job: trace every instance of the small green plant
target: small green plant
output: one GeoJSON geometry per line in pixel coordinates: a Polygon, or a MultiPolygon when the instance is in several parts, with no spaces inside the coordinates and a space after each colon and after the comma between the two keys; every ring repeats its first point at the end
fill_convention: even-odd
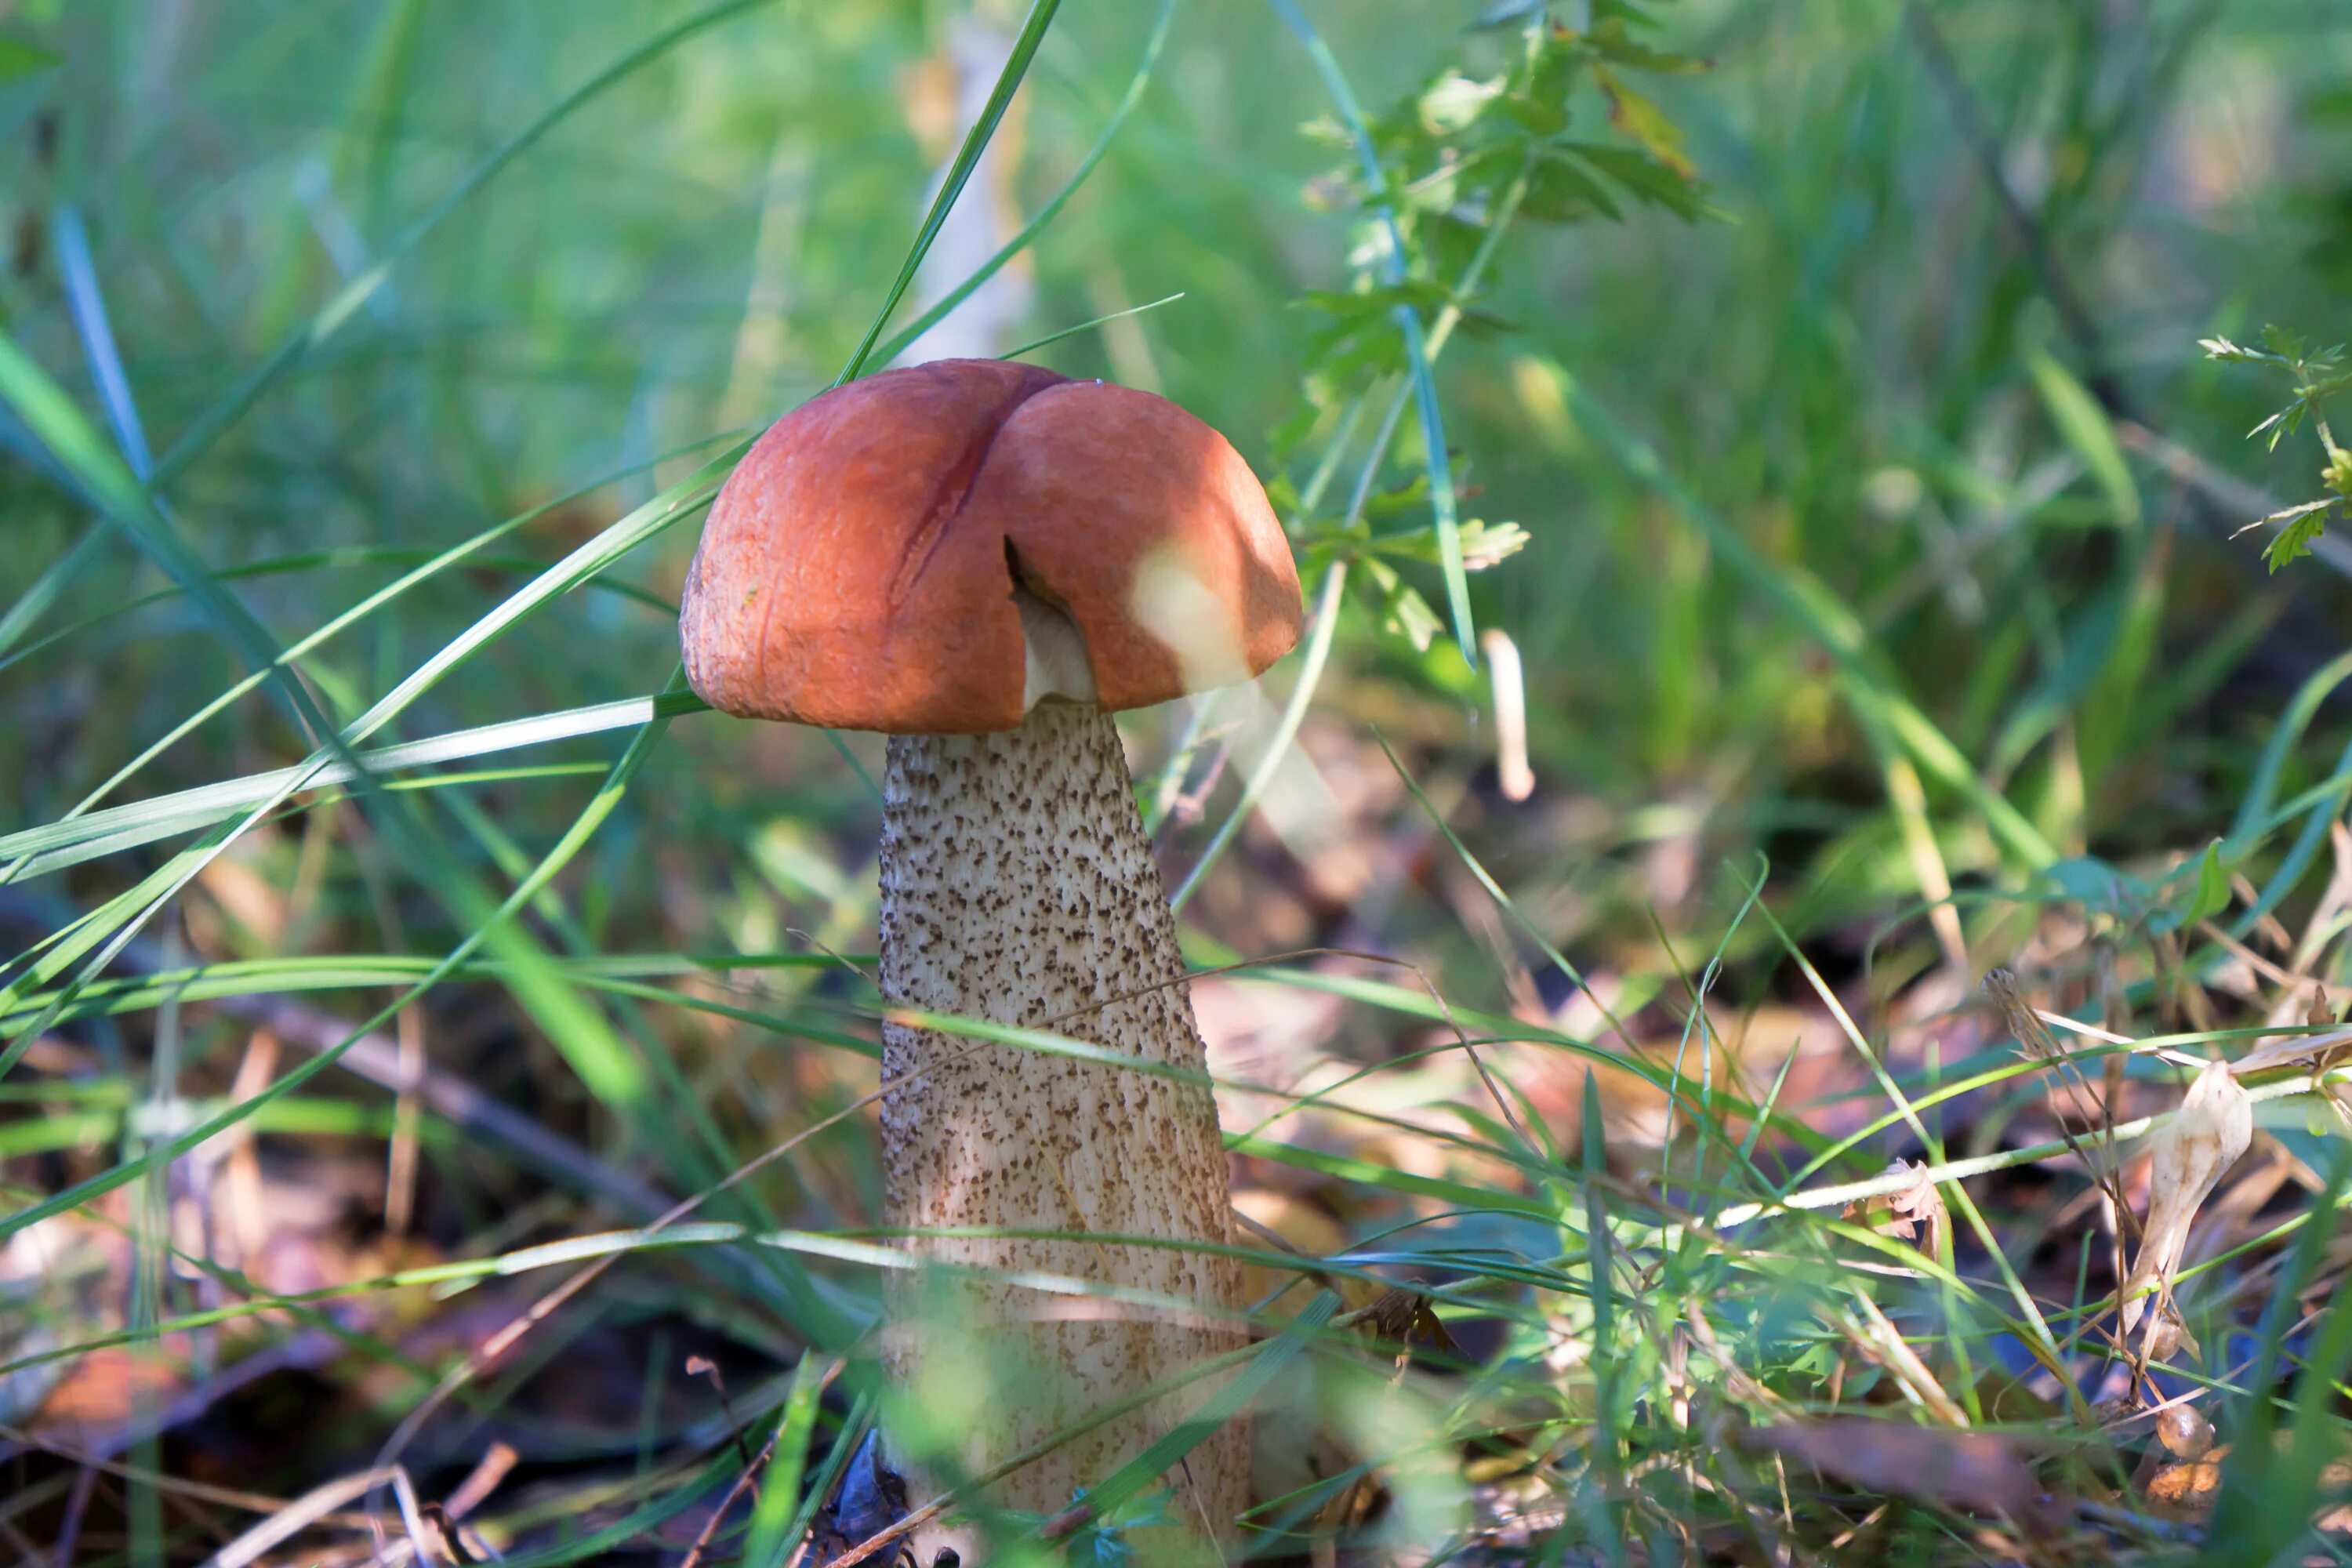
{"type": "Polygon", "coordinates": [[[2249,438],[2266,437],[2269,449],[2308,422],[2319,438],[2327,459],[2319,475],[2325,494],[2275,511],[2238,531],[2275,525],[2278,529],[2264,547],[2264,558],[2271,572],[2309,553],[2333,514],[2352,501],[2352,454],[2337,443],[2323,410],[2327,399],[2352,387],[2352,370],[2346,369],[2343,345],[2315,348],[2288,330],[2269,324],[2261,334],[2263,348],[2251,348],[2220,337],[2200,342],[2210,359],[2223,363],[2259,365],[2291,378],[2294,386],[2291,400],[2255,426],[2249,438]]]}
{"type": "Polygon", "coordinates": [[[1633,86],[1634,77],[1696,73],[1706,62],[1649,46],[1636,35],[1654,24],[1642,9],[1608,0],[1584,9],[1531,0],[1491,6],[1453,58],[1381,112],[1365,113],[1302,15],[1276,4],[1321,68],[1336,110],[1305,128],[1345,160],[1309,186],[1310,204],[1358,216],[1348,288],[1307,291],[1297,303],[1323,319],[1307,343],[1302,405],[1276,433],[1285,449],[1325,430],[1341,449],[1360,431],[1366,408],[1391,405],[1375,426],[1369,469],[1346,496],[1326,496],[1327,468],[1304,489],[1276,488],[1276,507],[1296,520],[1309,578],[1338,562],[1358,564],[1354,591],[1376,626],[1425,655],[1450,617],[1465,658],[1471,647],[1465,574],[1498,563],[1527,542],[1518,525],[1459,517],[1469,489],[1452,469],[1430,368],[1454,331],[1490,335],[1511,331],[1511,322],[1476,308],[1504,238],[1521,218],[1551,226],[1623,218],[1628,207],[1645,203],[1690,221],[1708,211],[1681,132],[1657,102],[1633,86]],[[1391,490],[1370,488],[1409,404],[1418,406],[1423,471],[1391,490]],[[1452,610],[1443,616],[1397,569],[1402,563],[1434,566],[1452,610]],[[1428,526],[1398,535],[1376,525],[1412,511],[1428,516],[1428,526]]]}

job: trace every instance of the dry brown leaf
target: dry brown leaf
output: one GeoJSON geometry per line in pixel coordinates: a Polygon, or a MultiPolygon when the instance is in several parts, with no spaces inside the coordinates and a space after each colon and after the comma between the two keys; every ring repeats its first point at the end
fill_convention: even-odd
{"type": "Polygon", "coordinates": [[[1377,1340],[1399,1346],[1399,1369],[1409,1361],[1412,1346],[1422,1344],[1459,1358],[1462,1351],[1433,1308],[1427,1297],[1406,1288],[1391,1288],[1363,1311],[1361,1325],[1377,1340]]]}
{"type": "MultiPolygon", "coordinates": [[[[2231,1451],[2230,1444],[2211,1447],[2197,1459],[2165,1465],[2150,1478],[2145,1489],[2145,1500],[2151,1512],[2177,1521],[2200,1520],[2210,1510],[2219,1496],[2225,1461],[2231,1451]]],[[[2336,1459],[2323,1466],[2318,1488],[2324,1496],[2352,1490],[2352,1461],[2336,1459]]],[[[2334,1534],[2352,1529],[2352,1505],[2338,1504],[2323,1510],[2314,1521],[2315,1528],[2334,1534]]]]}
{"type": "Polygon", "coordinates": [[[1845,1417],[1808,1424],[1756,1428],[1742,1438],[1743,1447],[1777,1453],[1868,1493],[1902,1497],[2007,1519],[2030,1534],[2047,1535],[2061,1528],[2064,1512],[2042,1487],[2030,1464],[2013,1443],[1996,1435],[1906,1425],[1865,1417],[1845,1417]]]}
{"type": "Polygon", "coordinates": [[[2212,1449],[2206,1458],[2167,1465],[2156,1472],[2146,1488],[2146,1503],[2151,1511],[2176,1520],[2200,1516],[2210,1508],[2221,1488],[2222,1460],[2230,1450],[2225,1446],[2212,1449]]]}
{"type": "Polygon", "coordinates": [[[1940,1256],[1942,1239],[1948,1225],[1948,1213],[1925,1161],[1915,1164],[1898,1159],[1888,1165],[1888,1172],[1914,1176],[1913,1185],[1896,1192],[1853,1201],[1846,1205],[1841,1216],[1882,1234],[1910,1241],[1929,1258],[1940,1256]]]}

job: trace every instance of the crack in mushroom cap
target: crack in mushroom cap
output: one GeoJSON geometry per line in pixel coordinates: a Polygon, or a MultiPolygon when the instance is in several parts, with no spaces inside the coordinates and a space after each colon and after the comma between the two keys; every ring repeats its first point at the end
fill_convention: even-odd
{"type": "Polygon", "coordinates": [[[964,733],[1012,729],[1045,696],[1093,701],[1108,711],[1141,707],[1255,676],[1297,642],[1302,599],[1289,547],[1255,477],[1223,437],[1174,404],[1147,393],[1002,361],[949,360],[883,373],[829,391],[783,417],[755,444],[715,500],[686,584],[680,634],[689,684],[711,706],[739,715],[899,733],[964,733]]]}

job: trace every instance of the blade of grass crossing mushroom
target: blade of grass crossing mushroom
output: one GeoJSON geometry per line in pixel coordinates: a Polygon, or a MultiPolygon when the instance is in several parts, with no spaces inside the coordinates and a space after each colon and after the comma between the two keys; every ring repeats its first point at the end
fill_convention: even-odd
{"type": "Polygon", "coordinates": [[[1328,1289],[1319,1291],[1282,1332],[1257,1348],[1244,1365],[1208,1395],[1195,1410],[1145,1449],[1087,1491],[1084,1500],[1097,1521],[1109,1518],[1244,1408],[1307,1347],[1309,1338],[1329,1322],[1340,1305],[1338,1295],[1328,1289]]]}
{"type": "Polygon", "coordinates": [[[1060,0],[1035,0],[989,97],[949,170],[875,319],[835,383],[836,386],[856,378],[865,368],[890,317],[911,284],[921,263],[988,145],[1059,7],[1060,0]]]}
{"type": "MultiPolygon", "coordinates": [[[[485,1257],[420,1265],[303,1291],[275,1293],[238,1273],[175,1248],[171,1256],[238,1290],[243,1299],[157,1321],[144,1330],[119,1330],[0,1361],[0,1377],[105,1350],[175,1336],[276,1312],[298,1316],[422,1382],[431,1382],[430,1369],[364,1333],[341,1327],[319,1309],[326,1303],[391,1290],[432,1290],[444,1300],[481,1283],[641,1255],[748,1247],[770,1252],[798,1254],[894,1272],[910,1267],[905,1253],[860,1233],[835,1235],[784,1229],[762,1230],[733,1221],[673,1221],[668,1225],[577,1235],[485,1257]]],[[[1313,1272],[1374,1285],[1384,1282],[1379,1266],[1429,1253],[1381,1257],[1356,1247],[1345,1259],[1310,1258],[1259,1248],[1227,1246],[1204,1248],[1258,1266],[1313,1272]]],[[[1043,1293],[1076,1297],[1096,1294],[1147,1309],[1189,1308],[1183,1299],[1112,1288],[1077,1278],[1013,1269],[967,1267],[973,1277],[1024,1284],[1043,1293]]],[[[1524,1266],[1495,1268],[1494,1277],[1544,1289],[1559,1289],[1570,1281],[1558,1271],[1524,1266]]],[[[1113,1245],[1171,1246],[1165,1238],[1105,1235],[1097,1239],[1113,1245]]],[[[1476,1300],[1482,1310],[1511,1318],[1507,1304],[1476,1300]]],[[[1445,1287],[1431,1287],[1434,1299],[1450,1300],[1445,1287]]],[[[1466,1215],[1488,1211],[1464,1207],[1466,1215]]]]}
{"type": "MultiPolygon", "coordinates": [[[[1430,485],[1433,527],[1455,641],[1464,659],[1475,670],[1479,664],[1450,463],[1432,365],[1433,349],[1416,309],[1402,301],[1392,310],[1402,340],[1422,432],[1430,485]]],[[[1277,15],[1306,49],[1353,142],[1366,182],[1368,203],[1381,231],[1381,268],[1387,284],[1402,284],[1407,279],[1402,237],[1388,198],[1385,177],[1358,102],[1335,56],[1293,0],[1268,0],[1277,15]]]]}
{"type": "Polygon", "coordinates": [[[867,357],[887,364],[949,314],[1037,238],[1094,171],[1107,153],[1148,86],[1167,39],[1175,12],[1175,0],[1163,0],[1138,67],[1095,142],[1055,194],[989,259],[867,357]]]}

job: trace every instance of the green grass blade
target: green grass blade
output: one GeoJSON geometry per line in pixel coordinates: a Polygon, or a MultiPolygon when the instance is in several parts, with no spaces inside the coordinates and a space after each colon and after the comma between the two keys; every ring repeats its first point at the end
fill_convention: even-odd
{"type": "MultiPolygon", "coordinates": [[[[1474,670],[1478,663],[1461,540],[1456,498],[1432,363],[1431,344],[1416,310],[1401,302],[1393,311],[1402,339],[1423,438],[1430,486],[1433,524],[1451,619],[1461,656],[1474,670]]],[[[1389,201],[1387,183],[1360,109],[1334,55],[1293,0],[1268,0],[1285,24],[1305,47],[1353,141],[1366,184],[1369,204],[1382,233],[1381,266],[1386,281],[1394,285],[1406,280],[1403,240],[1389,201]]]]}
{"type": "Polygon", "coordinates": [[[984,107],[966,136],[903,261],[901,267],[866,332],[835,383],[847,383],[863,372],[881,334],[907,290],[1001,121],[1058,8],[1061,0],[1035,0],[984,107]]]}
{"type": "Polygon", "coordinates": [[[1062,185],[995,254],[868,357],[887,364],[1036,240],[1101,162],[1148,87],[1164,47],[1175,13],[1176,0],[1162,0],[1139,66],[1094,143],[1062,185]]]}

